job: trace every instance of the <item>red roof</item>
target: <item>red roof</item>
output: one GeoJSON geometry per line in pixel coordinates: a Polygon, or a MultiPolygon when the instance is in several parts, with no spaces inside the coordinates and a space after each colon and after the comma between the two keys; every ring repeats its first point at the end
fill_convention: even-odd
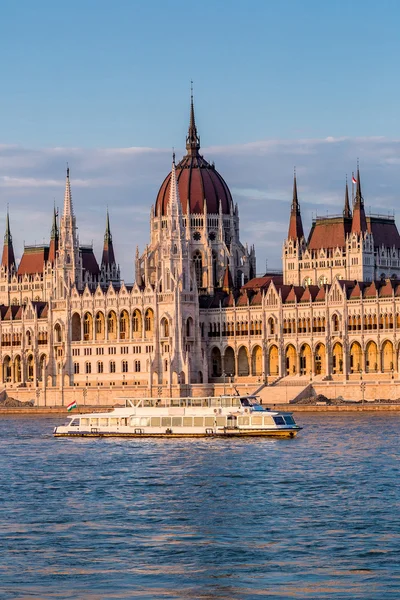
{"type": "Polygon", "coordinates": [[[312,250],[314,249],[335,248],[344,248],[347,233],[349,233],[351,229],[351,220],[344,217],[326,217],[328,218],[318,219],[313,223],[309,237],[307,247],[312,250]]]}
{"type": "Polygon", "coordinates": [[[379,291],[379,297],[389,297],[393,296],[394,287],[394,283],[390,280],[386,280],[381,287],[379,291]]]}
{"type": "Polygon", "coordinates": [[[242,289],[257,291],[259,290],[266,289],[272,281],[274,282],[277,287],[283,285],[283,277],[281,274],[277,275],[273,274],[268,274],[268,273],[261,277],[257,277],[253,278],[243,285],[242,289]]]}
{"type": "Polygon", "coordinates": [[[39,273],[43,273],[44,265],[48,259],[49,247],[47,246],[29,246],[24,248],[24,252],[23,254],[17,271],[18,275],[23,275],[27,274],[32,275],[39,273]]]}
{"type": "Polygon", "coordinates": [[[372,232],[374,239],[374,243],[375,247],[384,245],[386,247],[395,247],[396,249],[400,249],[400,236],[395,223],[394,219],[381,217],[371,217],[367,217],[367,227],[369,232],[372,232]]]}
{"type": "Polygon", "coordinates": [[[82,257],[82,261],[83,269],[93,275],[97,275],[100,271],[99,267],[92,248],[90,247],[81,247],[80,249],[82,257]]]}

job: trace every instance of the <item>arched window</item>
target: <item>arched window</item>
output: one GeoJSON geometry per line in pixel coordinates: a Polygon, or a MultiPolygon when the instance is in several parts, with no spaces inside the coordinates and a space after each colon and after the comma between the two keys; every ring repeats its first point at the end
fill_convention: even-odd
{"type": "Polygon", "coordinates": [[[202,256],[199,250],[198,250],[194,253],[193,258],[197,286],[199,289],[203,287],[203,273],[202,256]]]}
{"type": "Polygon", "coordinates": [[[147,309],[145,315],[145,331],[148,332],[152,332],[153,330],[153,324],[154,314],[152,310],[151,309],[147,309]]]}
{"type": "Polygon", "coordinates": [[[169,335],[169,323],[168,319],[164,318],[163,318],[161,323],[161,327],[162,331],[161,330],[162,337],[168,337],[169,335]]]}
{"type": "Polygon", "coordinates": [[[190,316],[187,320],[186,325],[186,335],[187,337],[191,337],[192,333],[192,324],[193,322],[191,317],[190,316]]]}
{"type": "Polygon", "coordinates": [[[61,326],[57,323],[54,329],[55,339],[56,343],[61,343],[62,341],[62,335],[61,326]]]}
{"type": "Polygon", "coordinates": [[[92,339],[92,317],[90,313],[86,313],[84,317],[84,339],[87,340],[92,339]]]}
{"type": "Polygon", "coordinates": [[[213,283],[214,287],[218,287],[219,283],[217,277],[217,255],[215,251],[213,251],[212,254],[212,265],[213,283]]]}

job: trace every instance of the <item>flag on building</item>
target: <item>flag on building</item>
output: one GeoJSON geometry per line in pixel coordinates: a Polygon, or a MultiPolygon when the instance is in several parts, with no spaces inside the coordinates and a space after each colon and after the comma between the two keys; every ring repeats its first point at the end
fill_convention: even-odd
{"type": "Polygon", "coordinates": [[[352,183],[355,184],[357,183],[357,180],[353,174],[352,179],[352,183]]]}
{"type": "Polygon", "coordinates": [[[74,409],[75,408],[77,408],[77,404],[75,400],[74,401],[67,405],[67,410],[68,412],[74,409]]]}

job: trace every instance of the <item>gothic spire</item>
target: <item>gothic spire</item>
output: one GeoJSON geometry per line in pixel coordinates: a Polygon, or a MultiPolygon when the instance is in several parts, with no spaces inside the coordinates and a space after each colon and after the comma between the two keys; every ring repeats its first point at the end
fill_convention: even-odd
{"type": "Polygon", "coordinates": [[[352,228],[351,233],[364,233],[367,229],[366,214],[365,216],[364,201],[361,191],[361,187],[359,167],[357,165],[356,197],[355,195],[353,210],[352,228]]]}
{"type": "Polygon", "coordinates": [[[66,178],[66,182],[64,200],[64,211],[63,216],[66,217],[73,217],[74,215],[72,200],[71,190],[70,183],[70,170],[68,166],[67,165],[66,178]]]}
{"type": "Polygon", "coordinates": [[[346,177],[345,196],[344,208],[343,212],[343,216],[349,218],[351,217],[351,211],[349,199],[349,193],[348,188],[347,175],[346,177]]]}
{"type": "Polygon", "coordinates": [[[9,218],[9,212],[7,207],[6,225],[6,229],[4,238],[4,242],[2,258],[2,266],[6,268],[9,272],[16,267],[15,263],[15,259],[12,241],[12,235],[11,237],[9,218]]]}
{"type": "Polygon", "coordinates": [[[189,126],[188,135],[186,139],[186,144],[187,154],[191,156],[197,155],[200,148],[200,138],[197,133],[197,128],[196,128],[194,108],[193,93],[193,82],[191,82],[191,98],[190,117],[190,121],[189,126]]]}
{"type": "Polygon", "coordinates": [[[115,257],[114,252],[111,231],[110,229],[109,212],[107,207],[106,220],[106,228],[104,238],[104,242],[102,260],[102,265],[111,265],[115,264],[115,257]]]}
{"type": "Polygon", "coordinates": [[[173,216],[176,215],[181,216],[182,210],[179,193],[179,189],[176,174],[175,159],[175,155],[173,152],[173,157],[171,173],[169,193],[169,197],[168,208],[173,216]]]}
{"type": "Polygon", "coordinates": [[[301,216],[297,190],[297,186],[296,171],[294,171],[293,191],[293,195],[291,207],[290,221],[289,224],[288,239],[301,239],[304,235],[301,216]]]}
{"type": "Polygon", "coordinates": [[[58,240],[58,231],[57,218],[58,214],[56,210],[55,204],[54,203],[53,215],[53,219],[51,233],[51,239],[53,239],[57,238],[58,240]]]}
{"type": "Polygon", "coordinates": [[[57,218],[58,214],[54,204],[53,216],[53,220],[52,225],[50,242],[48,260],[53,263],[55,262],[56,254],[58,249],[59,235],[57,222],[57,218]]]}

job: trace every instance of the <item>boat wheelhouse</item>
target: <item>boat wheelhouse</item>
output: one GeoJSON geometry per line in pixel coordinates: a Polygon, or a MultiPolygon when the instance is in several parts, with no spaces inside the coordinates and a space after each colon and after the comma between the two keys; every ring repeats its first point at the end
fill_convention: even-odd
{"type": "Polygon", "coordinates": [[[54,428],[54,436],[59,437],[71,436],[76,437],[166,437],[170,438],[183,437],[294,437],[301,428],[295,422],[292,413],[272,411],[259,404],[255,396],[223,396],[216,398],[168,398],[166,406],[161,406],[161,400],[123,398],[126,406],[114,408],[111,412],[96,412],[71,416],[67,424],[54,428]]]}

